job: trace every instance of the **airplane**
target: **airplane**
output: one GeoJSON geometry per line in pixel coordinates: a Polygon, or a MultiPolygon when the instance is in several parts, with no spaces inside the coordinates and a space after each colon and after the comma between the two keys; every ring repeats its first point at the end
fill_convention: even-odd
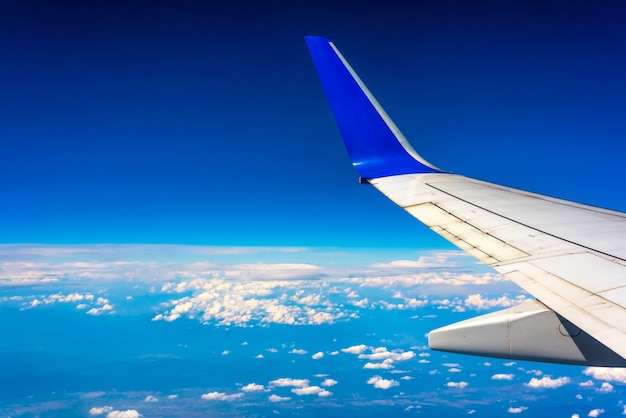
{"type": "Polygon", "coordinates": [[[591,366],[626,367],[626,214],[494,184],[445,171],[431,164],[417,153],[332,42],[324,37],[310,36],[305,39],[347,151],[362,183],[371,184],[391,200],[444,238],[507,277],[536,298],[507,309],[472,318],[431,331],[427,339],[431,349],[489,357],[591,366]]]}

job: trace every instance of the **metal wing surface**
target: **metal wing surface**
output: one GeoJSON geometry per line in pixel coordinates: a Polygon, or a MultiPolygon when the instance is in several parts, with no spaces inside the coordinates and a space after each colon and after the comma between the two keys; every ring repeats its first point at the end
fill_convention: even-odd
{"type": "Polygon", "coordinates": [[[410,145],[333,44],[325,38],[307,36],[306,40],[348,152],[363,181],[370,183],[394,202],[440,235],[509,278],[538,299],[512,308],[474,318],[433,331],[429,336],[429,345],[434,349],[506,358],[590,365],[626,366],[626,233],[626,214],[514,189],[445,172],[424,160],[410,145]]]}

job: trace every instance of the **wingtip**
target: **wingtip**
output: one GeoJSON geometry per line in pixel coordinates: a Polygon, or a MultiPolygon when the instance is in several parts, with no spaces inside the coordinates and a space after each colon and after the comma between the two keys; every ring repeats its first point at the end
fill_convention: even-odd
{"type": "Polygon", "coordinates": [[[346,147],[354,166],[363,178],[369,179],[394,175],[416,173],[436,173],[441,171],[423,159],[411,146],[359,78],[331,41],[326,38],[315,36],[306,36],[306,41],[346,147]]]}

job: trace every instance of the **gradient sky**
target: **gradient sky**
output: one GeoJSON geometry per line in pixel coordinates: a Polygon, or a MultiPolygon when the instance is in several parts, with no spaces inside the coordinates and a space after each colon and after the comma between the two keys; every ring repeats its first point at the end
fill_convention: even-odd
{"type": "Polygon", "coordinates": [[[626,96],[626,6],[621,2],[471,2],[417,1],[408,6],[401,2],[230,2],[218,5],[209,2],[111,1],[78,2],[10,1],[0,5],[0,167],[2,204],[0,208],[0,243],[170,243],[216,245],[277,245],[451,248],[371,188],[358,184],[304,43],[303,35],[321,35],[332,39],[418,151],[444,169],[511,186],[626,211],[626,197],[622,194],[626,96]]]}
{"type": "Polygon", "coordinates": [[[601,369],[495,360],[429,351],[425,335],[434,328],[518,303],[528,297],[518,287],[444,241],[373,189],[357,182],[303,39],[306,34],[330,37],[417,150],[432,163],[444,169],[501,184],[625,211],[626,197],[623,192],[626,119],[626,4],[622,2],[535,1],[469,1],[292,2],[96,1],[19,1],[0,2],[0,316],[0,416],[147,416],[320,415],[457,415],[592,416],[625,414],[626,369],[601,369]],[[282,379],[307,379],[305,384],[281,386],[282,379]]]}

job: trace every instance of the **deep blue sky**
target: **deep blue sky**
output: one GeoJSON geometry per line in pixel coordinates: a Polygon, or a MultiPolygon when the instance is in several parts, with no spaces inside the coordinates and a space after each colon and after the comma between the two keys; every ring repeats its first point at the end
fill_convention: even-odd
{"type": "Polygon", "coordinates": [[[414,1],[409,7],[402,2],[231,2],[217,6],[203,2],[81,2],[11,1],[0,4],[0,197],[0,242],[88,243],[105,242],[178,243],[220,245],[267,245],[443,247],[447,245],[371,188],[358,185],[303,40],[304,35],[321,35],[332,39],[418,151],[439,167],[490,181],[626,211],[623,189],[626,122],[626,6],[621,2],[472,2],[414,1]]]}

